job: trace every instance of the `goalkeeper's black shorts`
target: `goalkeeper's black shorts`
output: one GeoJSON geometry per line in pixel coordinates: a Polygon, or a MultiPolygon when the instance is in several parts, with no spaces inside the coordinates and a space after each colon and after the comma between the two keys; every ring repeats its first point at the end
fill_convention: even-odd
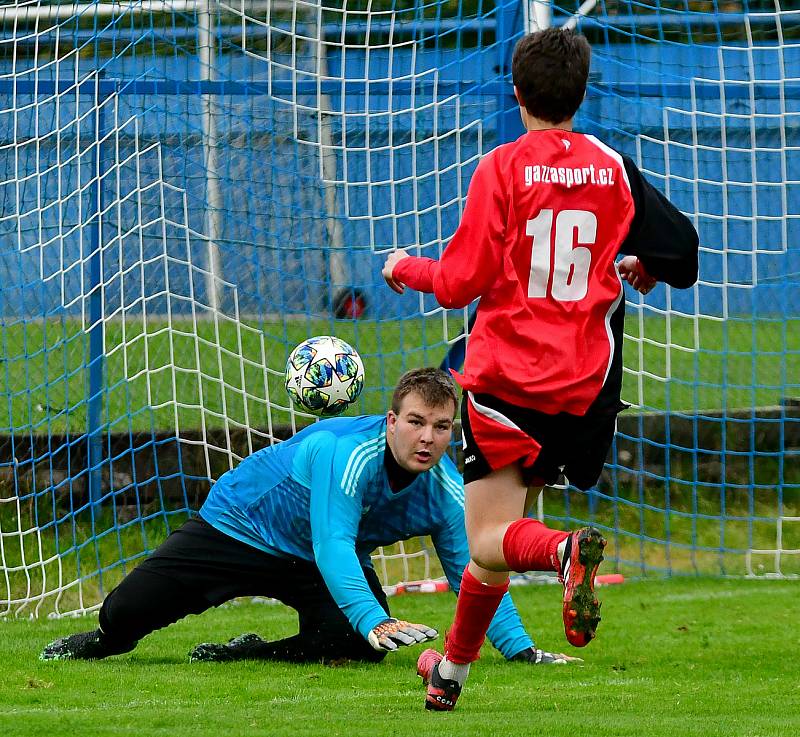
{"type": "MultiPolygon", "coordinates": [[[[277,599],[299,611],[300,637],[310,637],[323,651],[319,657],[378,660],[382,657],[354,630],[331,596],[316,565],[298,558],[274,556],[243,543],[219,531],[201,518],[193,518],[169,535],[166,541],[136,568],[106,597],[100,612],[100,625],[105,636],[120,643],[136,642],[151,632],[168,625],[189,614],[197,614],[234,598],[258,596],[277,599]]],[[[366,566],[363,571],[371,590],[388,615],[388,602],[375,571],[366,566]]]]}

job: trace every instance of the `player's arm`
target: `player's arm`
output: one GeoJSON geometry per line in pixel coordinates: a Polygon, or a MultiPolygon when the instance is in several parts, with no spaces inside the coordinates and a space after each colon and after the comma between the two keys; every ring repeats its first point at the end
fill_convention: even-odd
{"type": "Polygon", "coordinates": [[[358,489],[350,495],[342,489],[341,482],[349,455],[338,453],[336,438],[332,434],[320,432],[315,435],[308,455],[311,471],[311,493],[310,516],[313,550],[316,563],[332,597],[354,628],[377,650],[394,650],[400,645],[409,645],[437,638],[437,630],[388,617],[370,589],[356,552],[356,541],[361,512],[361,494],[358,489]]]}
{"type": "Polygon", "coordinates": [[[419,291],[434,294],[440,305],[448,309],[464,307],[486,292],[494,283],[498,267],[502,264],[502,254],[507,218],[506,194],[497,167],[496,157],[489,154],[480,161],[471,179],[464,211],[459,225],[440,260],[410,256],[403,250],[390,253],[382,272],[388,285],[401,294],[406,286],[419,291]]]}
{"type": "Polygon", "coordinates": [[[676,288],[688,288],[696,282],[698,275],[698,254],[699,238],[694,226],[670,201],[648,182],[630,158],[623,156],[623,161],[630,185],[634,204],[634,214],[629,233],[621,247],[621,252],[638,258],[640,265],[624,259],[619,273],[635,288],[646,293],[648,278],[665,282],[676,288]]]}

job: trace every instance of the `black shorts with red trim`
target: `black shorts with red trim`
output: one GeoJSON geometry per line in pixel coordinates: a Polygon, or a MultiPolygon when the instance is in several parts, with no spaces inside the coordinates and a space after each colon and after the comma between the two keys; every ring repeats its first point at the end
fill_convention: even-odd
{"type": "Polygon", "coordinates": [[[464,392],[461,409],[464,461],[464,482],[468,483],[484,477],[493,471],[518,461],[522,463],[523,477],[526,484],[533,486],[556,483],[562,472],[571,485],[583,490],[589,489],[597,483],[615,434],[617,413],[628,406],[620,402],[611,409],[595,410],[591,408],[584,417],[563,413],[552,415],[510,404],[490,395],[464,392]]]}

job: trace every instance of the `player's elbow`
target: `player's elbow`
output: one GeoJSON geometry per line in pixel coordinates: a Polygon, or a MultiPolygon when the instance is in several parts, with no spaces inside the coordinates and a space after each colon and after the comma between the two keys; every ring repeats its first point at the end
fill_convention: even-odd
{"type": "Polygon", "coordinates": [[[337,574],[341,568],[341,561],[350,556],[355,556],[355,542],[348,538],[340,537],[335,533],[329,533],[318,539],[312,539],[312,549],[317,566],[324,575],[337,574]]]}
{"type": "Polygon", "coordinates": [[[676,288],[685,289],[694,285],[698,281],[699,271],[698,253],[699,241],[696,232],[692,228],[692,233],[693,237],[688,238],[684,241],[685,247],[676,263],[676,267],[670,281],[670,285],[676,288]]]}
{"type": "Polygon", "coordinates": [[[325,571],[328,566],[328,562],[336,556],[338,552],[334,544],[333,546],[330,540],[314,540],[312,543],[312,548],[315,561],[320,571],[325,571]]]}
{"type": "Polygon", "coordinates": [[[447,285],[444,282],[434,285],[434,294],[439,304],[446,309],[460,309],[467,306],[480,296],[480,293],[475,291],[474,284],[466,284],[455,287],[447,285]]]}
{"type": "Polygon", "coordinates": [[[697,233],[687,220],[685,229],[678,231],[669,239],[670,247],[668,252],[662,252],[641,257],[644,266],[648,273],[658,280],[678,289],[685,289],[694,285],[698,278],[698,257],[699,241],[697,233]]]}
{"type": "Polygon", "coordinates": [[[680,289],[686,289],[691,287],[698,281],[698,262],[696,254],[693,259],[689,259],[681,264],[680,268],[675,269],[671,279],[667,280],[672,287],[680,289]]]}
{"type": "Polygon", "coordinates": [[[481,295],[484,285],[478,274],[465,272],[457,274],[451,273],[440,267],[439,271],[434,277],[432,284],[432,291],[439,305],[446,309],[461,309],[470,304],[481,295]]]}
{"type": "Polygon", "coordinates": [[[672,287],[680,289],[687,289],[693,286],[697,282],[698,276],[696,268],[692,276],[686,275],[682,276],[673,280],[670,284],[672,287]]]}
{"type": "Polygon", "coordinates": [[[460,296],[456,297],[442,295],[442,296],[437,295],[437,301],[444,309],[462,309],[471,303],[476,298],[472,297],[464,297],[460,296]]]}

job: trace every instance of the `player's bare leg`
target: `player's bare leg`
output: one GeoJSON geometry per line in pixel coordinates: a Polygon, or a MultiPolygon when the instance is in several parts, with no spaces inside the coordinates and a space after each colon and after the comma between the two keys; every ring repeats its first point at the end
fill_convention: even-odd
{"type": "Polygon", "coordinates": [[[502,542],[505,531],[511,522],[524,513],[526,490],[519,468],[514,464],[466,485],[466,524],[472,559],[463,574],[453,625],[446,638],[444,658],[427,668],[421,655],[417,670],[428,683],[425,708],[436,710],[451,710],[469,673],[470,664],[477,660],[491,620],[508,588],[508,569],[502,555],[502,542]],[[423,672],[429,670],[431,675],[427,679],[423,672]]]}
{"type": "Polygon", "coordinates": [[[428,684],[426,708],[434,710],[452,710],[469,673],[470,664],[476,660],[491,620],[508,586],[508,571],[553,570],[559,572],[564,581],[563,616],[567,638],[573,645],[582,646],[592,640],[599,618],[599,603],[594,595],[594,578],[600,562],[605,541],[597,530],[587,527],[572,533],[549,529],[539,521],[522,517],[528,502],[533,497],[523,480],[519,464],[512,464],[466,486],[466,518],[471,560],[463,576],[453,626],[446,639],[444,657],[437,662],[424,652],[418,663],[418,672],[428,684]]]}

